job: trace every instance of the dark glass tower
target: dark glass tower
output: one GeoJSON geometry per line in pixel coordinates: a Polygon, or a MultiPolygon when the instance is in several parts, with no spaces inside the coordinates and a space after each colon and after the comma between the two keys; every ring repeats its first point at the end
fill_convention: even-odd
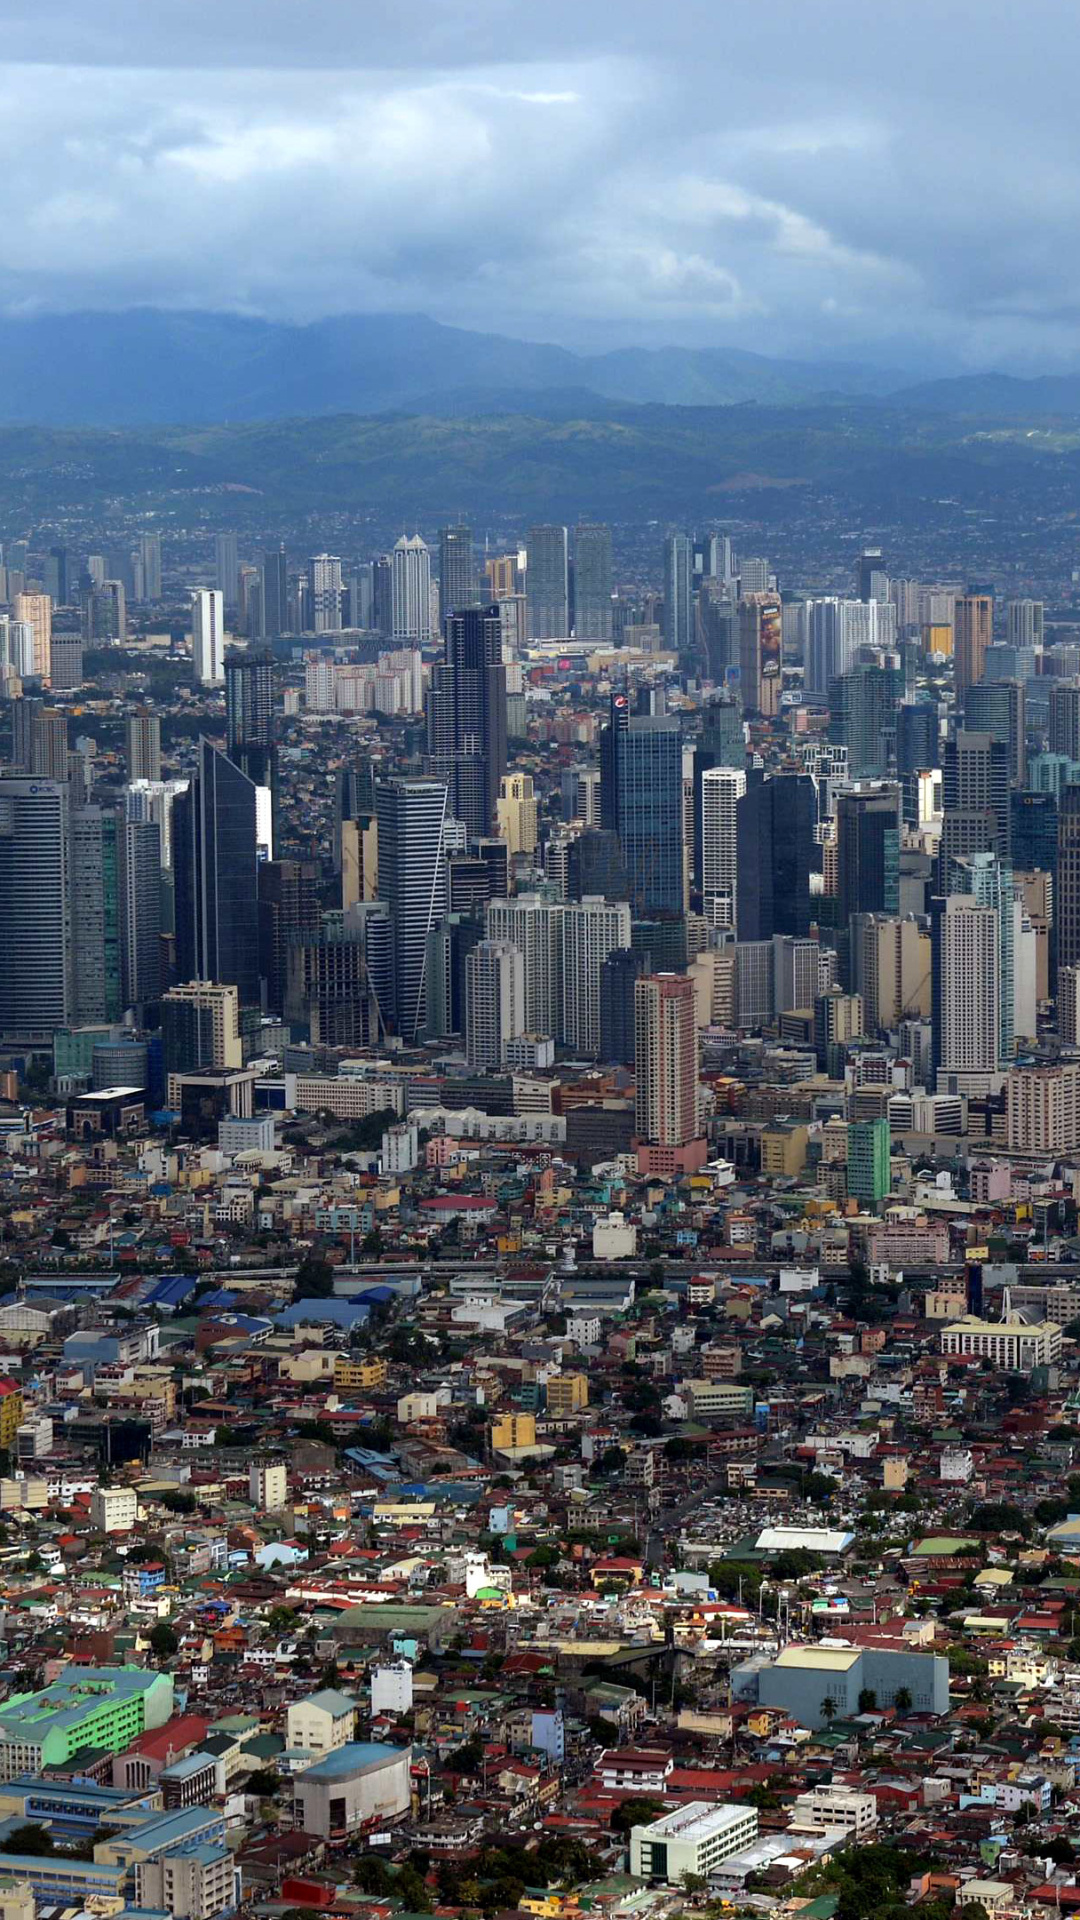
{"type": "Polygon", "coordinates": [[[181,983],[198,979],[237,987],[242,1006],[257,1006],[260,1000],[256,836],[256,785],[208,740],[199,742],[198,769],[186,794],[177,795],[173,808],[173,857],[175,892],[177,967],[181,983]]]}
{"type": "Polygon", "coordinates": [[[450,812],[465,825],[471,837],[478,838],[492,831],[500,783],[507,767],[507,715],[506,672],[502,662],[502,629],[497,605],[469,609],[451,614],[446,622],[446,652],[444,665],[434,667],[427,705],[428,751],[431,772],[447,784],[450,812]]]}
{"type": "Polygon", "coordinates": [[[841,791],[837,797],[837,844],[839,915],[841,926],[848,927],[852,915],[861,913],[898,914],[899,902],[900,795],[897,787],[890,784],[863,791],[841,791]]]}
{"type": "Polygon", "coordinates": [[[938,716],[936,707],[927,701],[901,704],[896,711],[896,766],[902,789],[904,820],[910,824],[916,824],[918,816],[918,791],[916,775],[921,772],[931,770],[940,764],[938,716]]]}
{"type": "Polygon", "coordinates": [[[272,787],[274,767],[274,666],[272,654],[268,651],[227,658],[225,666],[225,684],[228,758],[258,785],[272,787]]]}
{"type": "Polygon", "coordinates": [[[444,624],[450,614],[475,607],[478,600],[478,592],[471,526],[458,525],[441,528],[439,534],[439,564],[440,612],[444,624]]]}
{"type": "Polygon", "coordinates": [[[625,732],[616,728],[616,826],[626,867],[630,901],[635,915],[684,914],[682,737],[678,718],[634,716],[627,721],[625,732]]]}
{"type": "Polygon", "coordinates": [[[738,941],[768,940],[777,934],[807,936],[810,926],[810,876],[816,808],[814,782],[808,775],[782,774],[766,780],[758,771],[749,773],[747,790],[737,804],[738,941]]]}
{"type": "Polygon", "coordinates": [[[1057,825],[1058,803],[1054,793],[1024,790],[1011,793],[1010,802],[1012,833],[1012,860],[1015,869],[1023,872],[1041,870],[1054,875],[1057,862],[1057,825]]]}
{"type": "Polygon", "coordinates": [[[267,638],[276,638],[289,630],[288,607],[287,562],[284,544],[265,552],[263,562],[263,630],[267,638]]]}

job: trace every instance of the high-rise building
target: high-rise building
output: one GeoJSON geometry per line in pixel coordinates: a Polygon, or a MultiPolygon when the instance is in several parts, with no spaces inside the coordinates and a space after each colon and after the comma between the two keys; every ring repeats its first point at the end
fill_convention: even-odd
{"type": "Polygon", "coordinates": [[[224,615],[222,594],[216,590],[199,589],[192,593],[192,669],[194,682],[199,685],[210,686],[221,685],[224,680],[224,615]]]}
{"type": "Polygon", "coordinates": [[[340,631],[342,626],[342,604],[343,584],[340,558],[323,553],[309,557],[308,566],[308,611],[311,630],[317,633],[340,631]]]}
{"type": "Polygon", "coordinates": [[[992,909],[996,913],[999,939],[998,974],[999,1028],[999,1064],[1009,1066],[1015,1054],[1017,961],[1021,936],[1022,908],[1016,897],[1012,868],[993,853],[974,853],[951,863],[946,879],[948,892],[971,896],[979,907],[992,909]]]}
{"type": "Polygon", "coordinates": [[[27,624],[31,632],[31,676],[47,684],[51,681],[52,602],[48,594],[22,591],[14,597],[13,620],[27,624]]]}
{"type": "Polygon", "coordinates": [[[68,606],[71,602],[73,582],[69,554],[65,547],[57,545],[50,548],[45,560],[44,575],[45,591],[54,606],[68,606]]]}
{"type": "Polygon", "coordinates": [[[1069,784],[1062,790],[1058,805],[1057,880],[1054,902],[1054,913],[1057,938],[1057,961],[1059,966],[1080,966],[1080,785],[1069,784]]]}
{"type": "Polygon", "coordinates": [[[628,946],[611,950],[601,967],[600,1001],[600,1059],[606,1063],[633,1066],[635,1051],[635,1019],[634,998],[636,982],[649,968],[647,955],[628,946]]]}
{"type": "Polygon", "coordinates": [[[266,551],[263,558],[262,589],[262,634],[271,639],[279,637],[289,630],[288,609],[288,580],[286,548],[282,545],[266,551]]]}
{"type": "Polygon", "coordinates": [[[156,781],[138,780],[125,787],[126,816],[129,820],[142,822],[151,821],[157,826],[159,834],[160,863],[163,870],[169,872],[172,867],[172,811],[176,797],[188,790],[188,780],[156,781]]]}
{"type": "Polygon", "coordinates": [[[161,993],[162,875],[161,833],[156,821],[125,818],[119,823],[118,834],[122,1005],[139,1011],[158,1002],[161,993]]]}
{"type": "Polygon", "coordinates": [[[449,614],[472,608],[478,604],[479,594],[471,526],[454,525],[441,528],[439,534],[439,565],[440,615],[444,626],[449,614]]]}
{"type": "Polygon", "coordinates": [[[1023,785],[1026,777],[1026,706],[1024,685],[1015,679],[1005,680],[985,679],[966,689],[964,701],[964,725],[969,731],[989,733],[992,738],[1005,744],[1009,752],[1010,782],[1014,785],[1023,785]]]}
{"type": "Polygon", "coordinates": [[[490,1071],[506,1064],[508,1043],[524,1031],[525,986],[523,956],[511,942],[483,938],[472,946],[466,957],[466,1057],[469,1065],[480,1071],[490,1071]]]}
{"type": "Polygon", "coordinates": [[[197,979],[170,988],[161,999],[161,1016],[166,1073],[182,1073],[204,1068],[231,1070],[242,1066],[242,1046],[239,1023],[239,999],[235,986],[197,979]]]}
{"type": "Polygon", "coordinates": [[[746,791],[746,772],[736,768],[716,766],[705,771],[701,778],[701,868],[700,877],[704,914],[714,925],[730,928],[737,926],[738,824],[738,803],[746,791]]]}
{"type": "Polygon", "coordinates": [[[209,980],[237,988],[241,1006],[257,1006],[260,1001],[257,880],[257,790],[254,783],[207,739],[199,740],[197,770],[187,791],[174,799],[172,828],[175,893],[177,971],[183,980],[209,980]]]}
{"type": "Polygon", "coordinates": [[[0,1037],[6,1042],[49,1044],[56,1029],[70,1024],[73,1006],[71,900],[70,790],[67,783],[19,777],[0,780],[0,1037]]]}
{"type": "Polygon", "coordinates": [[[771,592],[772,570],[768,558],[764,556],[739,556],[738,565],[738,578],[740,593],[744,597],[759,594],[765,594],[771,592]]]}
{"type": "Polygon", "coordinates": [[[378,1044],[386,1033],[386,1010],[392,997],[390,922],[385,902],[365,901],[339,915],[326,915],[315,934],[293,941],[286,949],[285,1017],[294,1025],[307,1025],[313,1045],[353,1048],[378,1044]]]}
{"type": "Polygon", "coordinates": [[[875,1210],[887,1198],[891,1190],[891,1132],[888,1118],[868,1119],[849,1122],[847,1133],[847,1190],[849,1197],[857,1199],[861,1206],[875,1210]]]}
{"type": "Polygon", "coordinates": [[[576,1052],[593,1058],[599,1054],[601,1043],[601,989],[603,965],[612,951],[628,949],[631,936],[630,907],[624,902],[609,902],[600,897],[589,897],[566,905],[560,917],[563,1010],[560,1037],[576,1052]]]}
{"type": "Polygon", "coordinates": [[[61,709],[37,708],[31,713],[30,773],[47,780],[66,781],[69,777],[68,723],[66,714],[61,709]]]}
{"type": "Polygon", "coordinates": [[[563,904],[535,894],[518,894],[512,898],[492,898],[485,909],[486,938],[511,942],[523,955],[525,970],[525,1031],[556,1037],[562,1030],[563,1017],[561,919],[564,909],[563,904]]]}
{"type": "Polygon", "coordinates": [[[904,693],[903,674],[899,669],[870,664],[854,668],[832,683],[829,692],[829,741],[847,750],[849,776],[854,779],[879,778],[887,771],[892,747],[895,741],[896,715],[904,693]]]}
{"type": "Polygon", "coordinates": [[[540,525],[530,528],[527,537],[527,555],[526,586],[528,639],[565,638],[569,633],[569,600],[568,539],[566,526],[540,525]]]}
{"type": "Polygon", "coordinates": [[[119,643],[126,638],[126,588],[122,579],[110,578],[96,584],[80,583],[80,599],[83,637],[85,642],[119,643]]]}
{"type": "Polygon", "coordinates": [[[904,918],[868,913],[856,915],[851,932],[851,974],[855,990],[862,999],[867,1030],[871,1035],[896,1032],[904,1019],[931,1015],[931,964],[930,937],[918,920],[910,916],[904,918]]]}
{"type": "Polygon", "coordinates": [[[901,822],[900,788],[893,783],[865,784],[841,791],[837,797],[837,869],[840,924],[847,929],[852,915],[869,913],[892,915],[898,913],[901,822]]]}
{"type": "Polygon", "coordinates": [[[73,1020],[76,1025],[118,1021],[122,1012],[122,986],[119,822],[116,813],[98,806],[76,806],[71,811],[72,935],[73,1020]]]}
{"type": "Polygon", "coordinates": [[[955,604],[954,631],[955,690],[959,701],[968,687],[980,681],[983,676],[987,649],[993,640],[993,615],[994,605],[992,593],[970,588],[965,594],[957,596],[955,604]]]}
{"type": "Polygon", "coordinates": [[[496,804],[498,835],[506,841],[508,852],[511,857],[535,852],[538,839],[537,806],[532,775],[520,772],[503,775],[496,804]]]}
{"type": "Polygon", "coordinates": [[[863,550],[859,557],[856,572],[856,585],[858,597],[865,602],[884,597],[888,587],[888,579],[885,569],[882,551],[879,547],[871,547],[863,550]]]}
{"type": "Polygon", "coordinates": [[[226,750],[229,758],[244,771],[257,786],[272,787],[274,783],[274,698],[275,672],[272,652],[267,649],[261,652],[231,653],[224,666],[226,706],[226,750]]]}
{"type": "Polygon", "coordinates": [[[84,682],[83,645],[81,635],[69,633],[58,633],[53,635],[51,647],[51,684],[54,692],[77,690],[84,682]]]}
{"type": "Polygon", "coordinates": [[[1006,610],[1007,644],[1018,649],[1040,650],[1044,643],[1044,603],[1027,597],[1007,602],[1006,610]]]}
{"type": "Polygon", "coordinates": [[[415,1042],[425,1031],[425,974],[428,934],[447,910],[447,879],[443,840],[447,809],[447,784],[437,780],[400,778],[381,782],[376,790],[379,898],[387,904],[392,947],[392,1003],[387,1020],[406,1041],[415,1042]]]}
{"type": "Polygon", "coordinates": [[[779,711],[782,682],[782,603],[778,594],[767,591],[745,593],[738,606],[739,634],[739,694],[743,711],[773,718],[779,711]]]}
{"type": "Polygon", "coordinates": [[[664,637],[666,649],[684,659],[691,649],[693,633],[693,542],[687,534],[678,533],[668,537],[664,546],[664,637]]]}
{"type": "Polygon", "coordinates": [[[239,581],[240,575],[238,545],[238,535],[234,532],[220,532],[215,534],[215,587],[221,594],[226,608],[237,608],[239,604],[239,581]]]}
{"type": "Polygon", "coordinates": [[[160,601],[162,597],[162,577],[161,542],[159,533],[144,533],[139,538],[138,555],[141,566],[143,587],[142,598],[150,603],[160,601]]]}
{"type": "Polygon", "coordinates": [[[680,723],[676,716],[634,716],[614,729],[615,827],[622,847],[633,909],[636,914],[682,914],[685,910],[682,741],[680,723]]]}
{"type": "Polygon", "coordinates": [[[126,716],[126,778],[129,783],[138,780],[161,781],[161,719],[143,707],[126,716]]]}
{"type": "Polygon", "coordinates": [[[428,754],[432,773],[448,786],[450,811],[475,838],[490,833],[496,819],[496,805],[507,762],[507,713],[506,670],[502,662],[501,625],[496,605],[453,613],[447,618],[445,662],[433,668],[427,703],[428,754]]]}
{"type": "Polygon", "coordinates": [[[931,919],[934,1062],[940,1091],[981,1091],[998,1068],[1000,1023],[1000,938],[997,912],[991,907],[980,907],[972,895],[954,894],[933,901],[931,919]],[[943,1088],[940,1075],[950,1076],[943,1088]]]}
{"type": "Polygon", "coordinates": [[[639,1144],[639,1167],[642,1172],[669,1175],[696,1169],[707,1157],[707,1143],[699,1133],[698,1046],[693,983],[687,975],[661,974],[640,977],[635,985],[635,1121],[639,1144]]]}
{"type": "Polygon", "coordinates": [[[317,862],[286,859],[259,862],[258,886],[260,973],[265,985],[266,1003],[273,1012],[284,1010],[288,980],[288,957],[291,944],[317,937],[320,923],[319,904],[319,867],[317,862]]]}
{"type": "Polygon", "coordinates": [[[1010,798],[1012,863],[1017,872],[1041,871],[1054,875],[1057,862],[1057,819],[1058,803],[1054,792],[1026,790],[1012,792],[1010,798]]]}
{"type": "Polygon", "coordinates": [[[419,534],[401,537],[395,544],[391,558],[391,609],[392,633],[396,642],[422,646],[432,638],[430,550],[419,534]]]}
{"type": "Polygon", "coordinates": [[[949,859],[979,852],[993,852],[1003,859],[1010,857],[1011,836],[1009,747],[984,732],[970,732],[963,728],[944,746],[942,761],[943,818],[940,855],[946,872],[949,859]]]}
{"type": "Polygon", "coordinates": [[[918,824],[918,774],[940,767],[939,723],[936,706],[927,701],[901,703],[895,710],[896,746],[896,767],[902,790],[903,814],[906,824],[918,824]]]}
{"type": "Polygon", "coordinates": [[[574,627],[577,638],[605,644],[611,642],[613,631],[613,569],[611,528],[602,524],[579,524],[574,530],[574,627]]]}
{"type": "Polygon", "coordinates": [[[1048,732],[1050,753],[1064,756],[1072,762],[1080,761],[1080,683],[1051,686],[1048,704],[1048,732]]]}
{"type": "Polygon", "coordinates": [[[809,776],[784,774],[765,779],[756,771],[748,776],[747,789],[737,802],[737,845],[738,867],[737,919],[739,942],[771,941],[775,933],[804,937],[810,928],[810,878],[816,810],[814,783],[809,776]]]}

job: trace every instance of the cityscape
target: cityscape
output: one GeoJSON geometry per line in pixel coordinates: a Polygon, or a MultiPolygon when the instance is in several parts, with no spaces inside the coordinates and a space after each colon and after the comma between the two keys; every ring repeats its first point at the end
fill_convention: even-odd
{"type": "Polygon", "coordinates": [[[576,8],[420,0],[410,12],[246,0],[90,8],[6,9],[0,61],[6,240],[0,260],[0,1920],[1059,1920],[1080,1913],[1080,372],[1075,21],[1059,1],[858,10],[847,0],[576,8]]]}

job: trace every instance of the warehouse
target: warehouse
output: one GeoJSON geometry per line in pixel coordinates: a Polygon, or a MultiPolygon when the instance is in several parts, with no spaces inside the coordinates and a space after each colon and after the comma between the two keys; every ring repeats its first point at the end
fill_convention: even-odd
{"type": "Polygon", "coordinates": [[[411,1796],[411,1749],[370,1742],[349,1742],[300,1774],[294,1782],[294,1816],[297,1829],[330,1840],[340,1840],[370,1827],[396,1821],[409,1811],[411,1796]]]}

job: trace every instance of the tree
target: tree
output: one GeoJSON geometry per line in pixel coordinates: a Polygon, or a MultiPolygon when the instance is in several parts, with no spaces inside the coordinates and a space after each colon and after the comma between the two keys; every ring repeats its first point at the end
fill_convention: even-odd
{"type": "Polygon", "coordinates": [[[173,1628],[165,1621],[159,1621],[154,1625],[149,1636],[149,1645],[156,1659],[160,1662],[173,1657],[179,1649],[179,1639],[173,1628]]]}
{"type": "Polygon", "coordinates": [[[245,1784],[245,1791],[249,1794],[262,1798],[268,1798],[276,1794],[281,1785],[280,1777],[271,1769],[259,1768],[249,1775],[245,1784]]]}
{"type": "Polygon", "coordinates": [[[612,1832],[628,1835],[635,1825],[647,1825],[660,1818],[664,1811],[663,1803],[657,1799],[644,1797],[622,1800],[611,1818],[612,1832]]]}
{"type": "Polygon", "coordinates": [[[34,1822],[17,1826],[0,1845],[0,1853],[40,1857],[50,1855],[54,1852],[54,1842],[47,1828],[34,1822]]]}
{"type": "Polygon", "coordinates": [[[831,1723],[837,1712],[837,1706],[835,1701],[830,1697],[826,1695],[821,1704],[821,1714],[827,1723],[831,1723]]]}
{"type": "Polygon", "coordinates": [[[899,1687],[894,1696],[894,1707],[899,1714],[904,1714],[910,1711],[913,1703],[911,1692],[906,1686],[899,1687]]]}
{"type": "Polygon", "coordinates": [[[875,1711],[877,1707],[877,1695],[873,1689],[865,1688],[860,1691],[858,1698],[858,1712],[863,1713],[870,1713],[875,1711]]]}
{"type": "Polygon", "coordinates": [[[328,1298],[333,1295],[334,1270],[330,1263],[322,1257],[309,1255],[299,1265],[294,1287],[294,1300],[328,1298]]]}

